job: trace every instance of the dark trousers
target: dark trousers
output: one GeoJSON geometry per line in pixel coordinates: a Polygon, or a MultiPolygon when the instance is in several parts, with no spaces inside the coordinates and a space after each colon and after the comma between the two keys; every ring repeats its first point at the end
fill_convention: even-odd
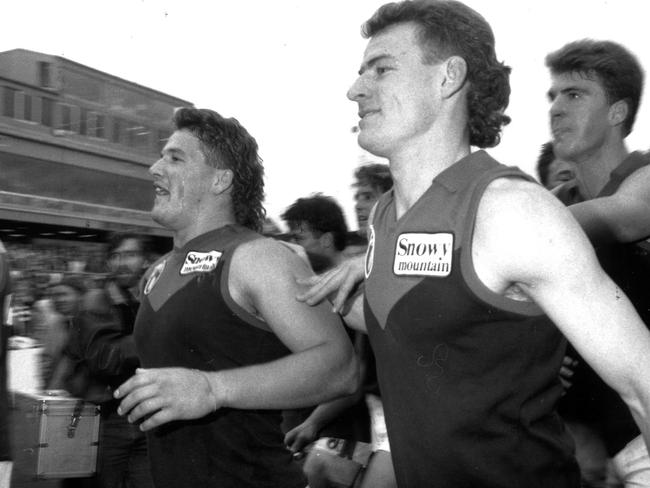
{"type": "Polygon", "coordinates": [[[97,466],[97,474],[93,478],[75,479],[69,479],[65,481],[64,488],[154,488],[150,470],[145,434],[139,430],[138,426],[129,423],[126,418],[118,415],[113,408],[102,409],[100,437],[97,466]]]}
{"type": "Polygon", "coordinates": [[[113,410],[102,414],[102,421],[98,459],[98,488],[153,488],[147,449],[146,437],[144,433],[140,431],[137,425],[131,424],[113,410]]]}

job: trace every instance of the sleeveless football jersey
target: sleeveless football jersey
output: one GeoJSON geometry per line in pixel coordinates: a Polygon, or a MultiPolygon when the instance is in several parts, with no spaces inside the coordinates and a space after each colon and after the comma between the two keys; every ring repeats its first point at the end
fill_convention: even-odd
{"type": "Polygon", "coordinates": [[[554,409],[562,390],[558,374],[566,345],[560,333],[534,303],[511,300],[489,291],[478,279],[471,260],[472,233],[478,204],[486,186],[497,177],[530,178],[516,168],[504,167],[481,150],[452,165],[434,179],[428,191],[397,221],[392,190],[379,200],[370,232],[370,242],[366,260],[365,316],[376,362],[394,464],[399,488],[540,487],[576,487],[580,484],[577,466],[573,458],[571,439],[554,409]]]}
{"type": "MultiPolygon", "coordinates": [[[[559,405],[561,414],[568,420],[595,425],[602,435],[609,456],[613,457],[640,433],[639,429],[629,409],[618,393],[606,384],[580,356],[571,346],[568,353],[579,360],[572,377],[572,386],[561,400],[559,405]]],[[[603,269],[628,297],[646,325],[650,325],[650,238],[632,243],[609,243],[596,245],[596,254],[603,269]]],[[[635,171],[650,164],[650,155],[634,151],[610,174],[610,178],[597,197],[606,197],[614,194],[625,179],[635,171]]],[[[567,205],[572,205],[586,200],[575,180],[561,185],[557,197],[567,205]]]]}
{"type": "MultiPolygon", "coordinates": [[[[262,236],[240,226],[226,226],[196,238],[157,261],[148,271],[143,280],[142,300],[135,326],[136,346],[144,368],[181,367],[212,371],[233,368],[271,361],[291,353],[274,334],[262,328],[262,323],[235,303],[229,293],[227,285],[230,260],[238,245],[262,236]]],[[[217,487],[305,487],[306,482],[300,468],[284,445],[281,429],[281,412],[274,410],[244,410],[223,408],[203,418],[190,421],[175,421],[148,432],[151,464],[156,488],[217,487]]]]}

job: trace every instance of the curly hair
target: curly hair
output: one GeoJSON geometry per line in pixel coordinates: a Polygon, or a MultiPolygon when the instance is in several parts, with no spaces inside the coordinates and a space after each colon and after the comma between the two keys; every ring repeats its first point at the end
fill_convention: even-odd
{"type": "Polygon", "coordinates": [[[467,64],[467,81],[469,85],[467,97],[468,108],[470,144],[481,148],[497,146],[500,141],[501,128],[510,122],[510,118],[504,114],[509,102],[510,91],[509,78],[511,68],[496,59],[494,35],[487,21],[478,13],[460,2],[452,0],[407,0],[383,5],[362,27],[362,36],[369,38],[388,27],[399,23],[414,22],[419,28],[420,45],[424,54],[425,62],[432,64],[453,56],[461,56],[467,64]]]}
{"type": "Polygon", "coordinates": [[[541,146],[540,153],[537,160],[536,167],[537,172],[539,180],[542,185],[546,187],[548,183],[549,172],[550,166],[555,159],[554,151],[552,142],[548,141],[541,146]]]}
{"type": "Polygon", "coordinates": [[[588,78],[594,78],[601,83],[610,104],[623,100],[627,102],[629,114],[624,123],[624,136],[628,135],[632,130],[641,99],[644,80],[644,74],[638,59],[629,51],[621,45],[611,41],[602,41],[590,39],[584,39],[569,43],[558,50],[548,54],[545,61],[552,74],[579,73],[588,78]]]}
{"type": "Polygon", "coordinates": [[[353,186],[367,185],[383,193],[384,193],[391,189],[393,185],[392,177],[388,165],[379,163],[370,163],[359,167],[354,171],[355,182],[353,186]]]}
{"type": "Polygon", "coordinates": [[[286,221],[291,228],[295,228],[303,222],[307,223],[312,232],[317,232],[321,235],[328,232],[332,233],[335,247],[338,251],[342,251],[346,247],[347,231],[347,226],[342,208],[333,198],[324,195],[319,194],[309,197],[297,199],[282,215],[282,219],[286,221]]]}
{"type": "Polygon", "coordinates": [[[235,118],[225,118],[216,112],[208,109],[198,109],[191,107],[184,107],[176,110],[173,119],[175,130],[187,130],[199,139],[204,154],[208,163],[214,167],[228,169],[233,172],[232,204],[236,222],[241,225],[257,231],[261,230],[266,213],[263,206],[264,194],[264,171],[261,159],[258,155],[258,146],[256,141],[235,118]]]}

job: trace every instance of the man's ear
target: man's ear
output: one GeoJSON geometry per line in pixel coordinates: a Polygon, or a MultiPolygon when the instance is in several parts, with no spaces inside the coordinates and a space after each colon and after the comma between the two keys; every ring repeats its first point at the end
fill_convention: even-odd
{"type": "Polygon", "coordinates": [[[323,248],[333,248],[334,246],[334,238],[332,232],[326,232],[321,235],[319,239],[323,248]]]}
{"type": "Polygon", "coordinates": [[[212,189],[215,194],[220,194],[228,190],[232,185],[234,176],[232,170],[228,169],[221,169],[217,168],[215,174],[213,182],[212,189]]]}
{"type": "Polygon", "coordinates": [[[448,98],[457,93],[465,84],[467,76],[467,63],[461,56],[451,56],[443,62],[444,78],[442,84],[442,93],[443,97],[448,98]]]}
{"type": "Polygon", "coordinates": [[[623,124],[627,118],[629,114],[629,106],[626,100],[622,99],[615,102],[610,106],[608,113],[608,117],[611,125],[614,126],[623,124]]]}

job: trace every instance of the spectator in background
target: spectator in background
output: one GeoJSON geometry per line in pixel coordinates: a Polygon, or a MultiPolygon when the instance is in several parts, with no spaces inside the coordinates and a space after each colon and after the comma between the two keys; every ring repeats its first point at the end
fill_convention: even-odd
{"type": "Polygon", "coordinates": [[[370,163],[361,166],[356,169],[354,173],[355,180],[352,186],[355,190],[354,196],[355,204],[355,210],[358,226],[357,232],[349,233],[348,246],[344,253],[349,256],[365,252],[368,243],[367,234],[368,219],[371,211],[379,197],[392,188],[392,179],[388,165],[379,163],[370,163]]]}
{"type": "Polygon", "coordinates": [[[551,190],[559,186],[568,181],[570,181],[575,177],[574,172],[573,165],[566,161],[556,158],[553,150],[553,146],[552,142],[543,143],[537,162],[536,169],[540,183],[546,188],[551,190]]]}
{"type": "Polygon", "coordinates": [[[70,335],[73,329],[73,321],[78,312],[80,303],[87,289],[82,279],[74,276],[66,276],[61,281],[53,283],[46,289],[44,299],[36,301],[38,311],[34,313],[34,323],[35,339],[43,344],[41,366],[42,384],[51,389],[66,388],[58,381],[63,378],[58,376],[67,374],[69,364],[65,352],[70,340],[70,335]]]}
{"type": "Polygon", "coordinates": [[[366,231],[368,224],[370,213],[374,205],[380,196],[392,188],[393,182],[388,164],[371,163],[358,167],[354,174],[355,180],[353,185],[355,189],[355,208],[358,225],[359,226],[358,233],[366,237],[366,231]]]}
{"type": "Polygon", "coordinates": [[[322,195],[315,195],[307,198],[300,198],[285,210],[282,216],[290,230],[290,240],[305,249],[315,272],[319,272],[337,265],[343,260],[342,250],[346,248],[347,226],[342,208],[333,198],[322,195]]]}
{"type": "Polygon", "coordinates": [[[9,404],[7,386],[7,341],[10,330],[7,324],[8,314],[8,300],[6,299],[10,292],[10,275],[7,254],[2,242],[0,242],[0,488],[9,488],[10,484],[12,469],[11,451],[9,439],[9,426],[8,422],[9,408],[9,404]]]}
{"type": "Polygon", "coordinates": [[[131,376],[139,364],[132,334],[139,303],[137,289],[148,262],[148,241],[144,237],[131,233],[120,233],[112,236],[109,242],[107,265],[110,275],[103,288],[90,289],[83,297],[78,314],[75,318],[67,352],[74,365],[74,372],[66,379],[65,386],[71,393],[101,406],[101,425],[97,475],[94,483],[97,488],[142,488],[153,487],[149,466],[145,433],[117,413],[118,401],[113,398],[113,390],[131,376]]]}

